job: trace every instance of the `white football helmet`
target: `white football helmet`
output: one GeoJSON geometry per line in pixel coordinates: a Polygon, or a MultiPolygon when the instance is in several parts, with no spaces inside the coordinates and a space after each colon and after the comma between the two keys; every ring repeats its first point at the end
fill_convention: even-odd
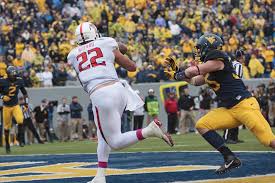
{"type": "Polygon", "coordinates": [[[84,22],[77,26],[75,33],[76,39],[77,44],[81,44],[89,41],[93,41],[100,37],[97,29],[95,25],[89,22],[84,22]]]}

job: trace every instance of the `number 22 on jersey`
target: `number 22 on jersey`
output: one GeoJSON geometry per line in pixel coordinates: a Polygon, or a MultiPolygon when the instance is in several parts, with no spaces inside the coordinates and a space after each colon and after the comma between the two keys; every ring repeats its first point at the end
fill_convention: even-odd
{"type": "Polygon", "coordinates": [[[78,68],[80,73],[81,72],[84,71],[92,67],[103,66],[107,65],[106,64],[105,61],[99,62],[96,60],[103,57],[103,54],[100,48],[96,47],[94,48],[87,51],[83,52],[76,57],[79,62],[78,68]],[[88,61],[88,56],[92,54],[96,54],[89,59],[90,63],[88,65],[84,66],[82,65],[88,61]]]}

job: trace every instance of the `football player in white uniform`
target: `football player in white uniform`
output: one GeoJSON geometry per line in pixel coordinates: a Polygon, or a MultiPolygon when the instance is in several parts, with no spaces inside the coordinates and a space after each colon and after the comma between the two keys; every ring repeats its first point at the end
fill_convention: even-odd
{"type": "Polygon", "coordinates": [[[165,134],[161,128],[161,122],[157,120],[153,121],[145,128],[134,131],[130,131],[125,133],[121,133],[121,116],[128,103],[129,103],[126,88],[120,83],[114,66],[115,62],[129,71],[136,71],[136,64],[126,56],[122,55],[128,50],[126,46],[122,44],[118,44],[113,38],[107,37],[100,37],[96,27],[92,23],[84,22],[77,27],[75,34],[78,47],[74,48],[69,54],[67,58],[69,64],[73,66],[85,91],[88,93],[93,104],[93,110],[98,131],[98,145],[97,149],[98,163],[98,169],[96,175],[90,183],[106,183],[105,174],[109,156],[111,150],[118,150],[127,147],[136,143],[139,141],[149,137],[157,137],[164,140],[168,145],[173,146],[173,142],[171,138],[168,134],[165,134]]]}

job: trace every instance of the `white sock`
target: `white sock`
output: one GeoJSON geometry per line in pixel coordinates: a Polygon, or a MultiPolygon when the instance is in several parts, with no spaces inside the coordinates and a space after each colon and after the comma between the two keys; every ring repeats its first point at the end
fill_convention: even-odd
{"type": "Polygon", "coordinates": [[[97,177],[104,177],[106,172],[106,168],[100,168],[100,166],[97,170],[96,178],[97,177]]]}

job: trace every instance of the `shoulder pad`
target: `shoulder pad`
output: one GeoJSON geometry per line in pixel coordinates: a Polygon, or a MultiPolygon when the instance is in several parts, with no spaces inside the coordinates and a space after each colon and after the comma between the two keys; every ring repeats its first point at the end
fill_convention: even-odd
{"type": "Polygon", "coordinates": [[[204,62],[207,62],[209,60],[214,60],[225,61],[229,60],[229,56],[224,52],[220,50],[212,50],[208,52],[204,60],[204,62]]]}

